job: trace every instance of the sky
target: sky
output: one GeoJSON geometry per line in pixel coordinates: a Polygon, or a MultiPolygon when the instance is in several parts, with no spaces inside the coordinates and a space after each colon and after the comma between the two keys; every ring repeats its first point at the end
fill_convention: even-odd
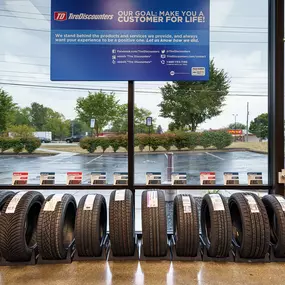
{"type": "MultiPolygon", "coordinates": [[[[127,82],[51,82],[49,78],[50,44],[50,1],[38,0],[23,1],[9,0],[10,1],[0,0],[0,32],[1,36],[0,51],[0,86],[10,93],[19,107],[25,107],[36,101],[61,113],[68,119],[72,119],[77,115],[74,109],[77,97],[86,97],[88,93],[88,88],[103,89],[118,89],[127,90],[127,82]],[[70,90],[51,88],[40,88],[21,86],[16,84],[28,84],[33,85],[82,87],[87,90],[70,90]]],[[[246,114],[247,102],[249,102],[249,117],[250,121],[260,114],[266,112],[268,107],[267,72],[267,32],[268,18],[267,14],[268,0],[211,0],[210,15],[210,57],[214,58],[216,66],[225,70],[231,79],[230,95],[226,99],[221,115],[213,118],[200,125],[198,129],[215,129],[227,126],[235,120],[233,114],[237,114],[237,121],[246,123],[246,114]]],[[[162,125],[163,130],[167,130],[169,120],[159,117],[159,109],[158,105],[162,99],[158,88],[163,86],[165,82],[139,82],[135,84],[137,92],[134,99],[137,106],[149,109],[158,124],[162,125]],[[158,94],[148,93],[150,91],[158,91],[158,94]]],[[[115,92],[121,103],[127,103],[127,92],[115,92]]]]}

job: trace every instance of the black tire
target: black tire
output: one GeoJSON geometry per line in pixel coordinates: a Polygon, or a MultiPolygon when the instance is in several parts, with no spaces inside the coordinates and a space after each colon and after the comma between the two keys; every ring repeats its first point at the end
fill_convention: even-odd
{"type": "Polygon", "coordinates": [[[0,191],[0,212],[2,211],[4,206],[5,206],[5,204],[8,200],[8,199],[12,197],[17,193],[10,191],[0,191]]]}
{"type": "Polygon", "coordinates": [[[68,194],[64,194],[61,199],[61,200],[57,202],[54,211],[46,211],[45,208],[48,202],[53,198],[54,194],[48,196],[42,208],[39,216],[38,227],[38,237],[37,239],[39,248],[39,252],[43,259],[52,260],[56,260],[65,259],[67,255],[67,251],[69,246],[74,239],[74,233],[76,210],[76,203],[75,199],[72,195],[68,194]]]}
{"type": "Polygon", "coordinates": [[[41,193],[34,191],[30,191],[26,192],[20,192],[15,195],[10,196],[3,208],[0,218],[0,248],[2,256],[8,261],[13,262],[21,262],[28,261],[31,259],[33,248],[36,244],[37,240],[37,223],[41,207],[44,201],[44,197],[41,193]],[[23,194],[12,212],[10,212],[12,203],[14,203],[17,198],[18,200],[20,194],[23,194]]]}
{"type": "Polygon", "coordinates": [[[134,214],[133,193],[129,190],[116,190],[111,193],[109,204],[109,223],[110,237],[112,252],[114,256],[133,256],[135,249],[135,245],[134,214]],[[125,191],[124,200],[116,201],[116,195],[117,191],[125,191]]]}
{"type": "Polygon", "coordinates": [[[173,221],[173,231],[176,243],[176,250],[177,256],[193,257],[197,256],[199,245],[199,231],[198,212],[197,205],[193,196],[189,195],[177,195],[174,200],[173,221]],[[190,203],[190,208],[184,210],[183,197],[186,197],[190,203]]]}
{"type": "Polygon", "coordinates": [[[265,206],[269,220],[270,226],[270,241],[272,245],[275,256],[279,258],[285,258],[285,211],[284,213],[285,207],[285,200],[283,196],[277,195],[267,195],[262,198],[262,201],[265,206]],[[279,199],[281,202],[280,204],[279,199]]]}
{"type": "Polygon", "coordinates": [[[164,192],[160,190],[156,191],[144,191],[142,194],[142,229],[143,243],[144,255],[147,257],[162,257],[167,255],[167,230],[166,209],[164,192]],[[157,195],[157,207],[148,207],[148,203],[147,198],[149,192],[154,192],[154,195],[157,195]]]}
{"type": "Polygon", "coordinates": [[[233,242],[238,249],[241,257],[251,259],[249,258],[255,259],[264,258],[269,249],[270,237],[270,229],[269,222],[265,207],[260,198],[256,195],[252,193],[236,193],[230,196],[229,203],[229,207],[230,209],[233,227],[233,242]],[[251,199],[253,198],[256,204],[252,206],[252,211],[249,203],[249,199],[253,200],[251,199]]]}
{"type": "Polygon", "coordinates": [[[208,256],[219,258],[228,257],[230,250],[231,246],[232,226],[229,208],[226,199],[223,195],[219,194],[206,194],[202,200],[201,211],[201,224],[202,238],[207,250],[208,256]],[[214,204],[212,199],[216,199],[216,202],[214,204]]]}
{"type": "Polygon", "coordinates": [[[77,252],[79,256],[92,257],[100,257],[102,253],[102,249],[101,245],[103,239],[104,240],[106,235],[107,219],[107,209],[106,202],[104,196],[97,194],[92,194],[90,195],[84,195],[80,200],[77,211],[76,215],[75,226],[75,241],[77,252]],[[92,198],[90,202],[88,202],[88,198],[92,198]],[[86,202],[90,204],[90,208],[86,203],[86,202]]]}

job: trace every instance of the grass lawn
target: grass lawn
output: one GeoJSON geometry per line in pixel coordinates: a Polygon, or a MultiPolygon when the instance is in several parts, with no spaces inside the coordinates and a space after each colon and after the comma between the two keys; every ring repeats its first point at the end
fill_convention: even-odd
{"type": "MultiPolygon", "coordinates": [[[[252,151],[268,153],[268,143],[266,142],[235,142],[225,149],[247,149],[252,151]]],[[[46,149],[58,151],[72,152],[74,153],[87,154],[89,153],[85,150],[81,149],[78,145],[71,144],[70,146],[68,145],[58,145],[46,144],[41,146],[41,148],[46,149]]],[[[207,151],[212,151],[216,149],[214,148],[210,148],[206,150],[200,147],[198,147],[194,150],[207,151]]],[[[110,147],[104,152],[109,153],[113,153],[113,149],[110,147]]],[[[165,152],[165,148],[160,147],[156,150],[159,151],[165,152]]],[[[102,149],[98,147],[95,153],[102,153],[102,149]]],[[[118,152],[126,152],[125,148],[120,148],[118,152]]],[[[173,147],[170,149],[173,151],[177,151],[177,148],[173,147]]],[[[139,152],[139,148],[137,146],[134,151],[139,152]]],[[[148,147],[146,147],[143,152],[148,152],[148,147]]]]}
{"type": "Polygon", "coordinates": [[[25,150],[24,150],[20,153],[19,154],[15,154],[13,151],[13,149],[8,149],[10,150],[5,151],[3,155],[34,155],[39,154],[50,155],[54,155],[58,153],[56,153],[43,151],[38,149],[33,153],[31,154],[27,154],[29,153],[25,150]]]}
{"type": "Polygon", "coordinates": [[[233,144],[228,147],[228,148],[232,148],[239,149],[245,148],[252,151],[268,153],[268,143],[266,142],[234,142],[233,144]]]}

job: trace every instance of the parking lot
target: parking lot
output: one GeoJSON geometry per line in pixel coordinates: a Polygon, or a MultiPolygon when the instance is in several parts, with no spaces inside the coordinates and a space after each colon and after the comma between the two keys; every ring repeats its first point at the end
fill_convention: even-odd
{"type": "MultiPolygon", "coordinates": [[[[69,171],[83,171],[83,183],[90,183],[90,173],[93,171],[103,171],[107,173],[107,180],[109,184],[113,184],[113,172],[127,172],[127,154],[123,153],[115,153],[99,154],[95,156],[80,155],[75,153],[63,152],[53,156],[37,156],[33,157],[21,156],[0,156],[0,184],[10,184],[12,179],[12,173],[15,171],[29,171],[29,184],[39,184],[40,172],[47,172],[52,171],[56,173],[56,184],[66,184],[66,173],[69,171]]],[[[174,153],[173,158],[173,171],[187,172],[188,176],[188,184],[200,184],[199,178],[200,172],[207,171],[212,171],[216,172],[216,184],[223,184],[223,172],[240,172],[240,184],[247,184],[247,172],[263,172],[263,183],[267,184],[267,174],[268,166],[267,155],[250,152],[245,152],[237,151],[235,152],[190,152],[174,153]]],[[[149,171],[162,172],[162,182],[166,181],[168,163],[167,154],[162,153],[160,154],[135,154],[135,182],[141,184],[145,184],[145,173],[149,171]]]]}

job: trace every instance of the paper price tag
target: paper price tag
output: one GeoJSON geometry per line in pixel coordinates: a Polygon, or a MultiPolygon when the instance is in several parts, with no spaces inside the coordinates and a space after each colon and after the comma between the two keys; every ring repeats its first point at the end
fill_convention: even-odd
{"type": "Polygon", "coordinates": [[[278,201],[280,204],[282,208],[283,212],[285,212],[285,201],[284,197],[280,196],[275,196],[278,201]]]}
{"type": "Polygon", "coordinates": [[[82,172],[68,172],[67,175],[67,185],[81,184],[82,182],[82,172]]]}
{"type": "Polygon", "coordinates": [[[158,202],[157,191],[148,191],[147,194],[147,207],[150,208],[154,207],[158,207],[158,202]]]}
{"type": "Polygon", "coordinates": [[[114,176],[114,185],[127,185],[128,183],[128,173],[124,172],[120,173],[119,172],[115,172],[113,176],[114,176]]]}
{"type": "Polygon", "coordinates": [[[14,172],[12,178],[12,185],[26,185],[28,181],[28,172],[14,172]]]}
{"type": "Polygon", "coordinates": [[[103,185],[107,184],[106,173],[107,172],[91,172],[91,185],[103,185]]]}
{"type": "Polygon", "coordinates": [[[59,201],[61,201],[64,194],[56,194],[50,199],[52,200],[47,201],[44,208],[44,211],[54,211],[56,206],[59,201]]]}
{"type": "Polygon", "coordinates": [[[184,213],[190,213],[192,212],[191,205],[191,201],[189,196],[182,196],[182,200],[184,213]]]}
{"type": "Polygon", "coordinates": [[[225,172],[224,175],[224,185],[239,185],[239,173],[237,172],[225,172]]]}
{"type": "Polygon", "coordinates": [[[216,181],[216,177],[215,172],[201,172],[200,175],[200,184],[203,185],[215,185],[216,181]]]}
{"type": "Polygon", "coordinates": [[[18,193],[13,197],[8,206],[5,213],[9,214],[10,213],[14,213],[19,202],[23,196],[26,192],[20,192],[18,193]]]}
{"type": "Polygon", "coordinates": [[[213,206],[214,211],[223,211],[225,210],[223,202],[221,196],[218,194],[210,194],[210,196],[213,206]]]}
{"type": "Polygon", "coordinates": [[[115,199],[115,201],[124,201],[125,199],[125,190],[116,190],[115,199]]]}
{"type": "Polygon", "coordinates": [[[95,195],[93,194],[94,195],[90,194],[92,195],[87,195],[87,197],[86,197],[84,205],[83,210],[93,210],[94,201],[96,196],[96,193],[95,195]]]}
{"type": "Polygon", "coordinates": [[[185,173],[173,172],[171,175],[171,184],[174,185],[186,185],[187,183],[187,173],[185,173]]]}
{"type": "Polygon", "coordinates": [[[260,172],[250,172],[246,175],[248,175],[248,185],[262,185],[263,183],[262,173],[260,172]]]}
{"type": "Polygon", "coordinates": [[[161,184],[161,173],[159,172],[147,172],[146,175],[146,184],[149,185],[157,184],[161,184]]]}
{"type": "Polygon", "coordinates": [[[54,185],[55,183],[55,172],[41,172],[40,175],[40,185],[54,185]]]}
{"type": "Polygon", "coordinates": [[[250,207],[251,213],[259,213],[259,209],[257,204],[254,198],[250,195],[247,195],[245,196],[247,200],[250,207]]]}

